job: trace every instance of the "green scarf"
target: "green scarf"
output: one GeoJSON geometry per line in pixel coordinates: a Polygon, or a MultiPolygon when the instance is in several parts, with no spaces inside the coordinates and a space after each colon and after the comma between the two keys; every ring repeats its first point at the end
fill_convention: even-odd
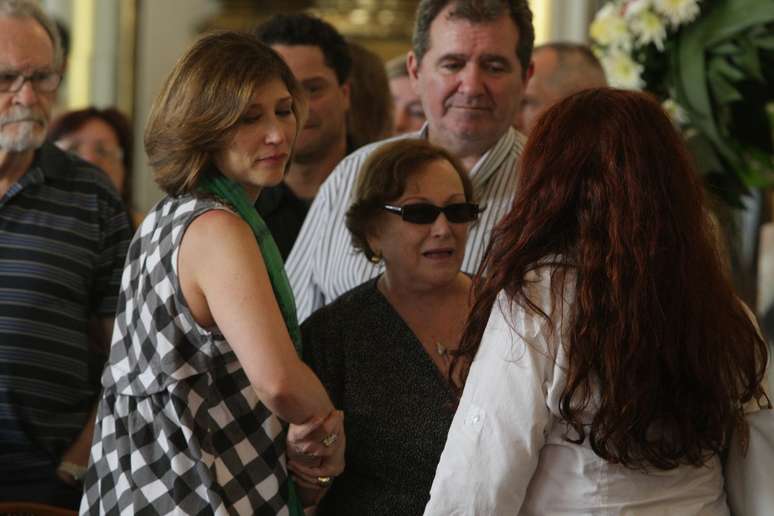
{"type": "MultiPolygon", "coordinates": [[[[277,301],[296,351],[301,355],[301,335],[297,319],[295,302],[278,248],[265,223],[260,217],[247,196],[242,186],[219,173],[205,173],[199,181],[199,190],[213,195],[229,204],[252,229],[264,260],[275,297],[277,301]]],[[[304,512],[296,492],[295,486],[290,476],[288,476],[288,504],[291,516],[303,516],[304,512]]]]}

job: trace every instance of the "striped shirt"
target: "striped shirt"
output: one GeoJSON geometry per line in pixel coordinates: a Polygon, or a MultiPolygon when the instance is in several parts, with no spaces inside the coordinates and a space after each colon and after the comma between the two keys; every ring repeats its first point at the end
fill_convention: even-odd
{"type": "MultiPolygon", "coordinates": [[[[364,282],[379,275],[383,270],[383,264],[374,265],[352,247],[350,234],[345,225],[345,215],[350,205],[357,176],[364,161],[383,141],[362,148],[345,158],[334,170],[322,185],[312,205],[286,263],[286,269],[296,300],[299,321],[303,321],[317,309],[364,282]]],[[[462,270],[474,274],[482,260],[492,228],[511,208],[516,187],[518,161],[524,145],[524,137],[511,128],[491,147],[469,172],[477,202],[486,208],[480,216],[478,222],[470,228],[462,270]]],[[[397,137],[427,138],[427,123],[420,132],[397,137]]]]}
{"type": "Polygon", "coordinates": [[[63,453],[83,428],[96,400],[105,355],[90,348],[88,336],[89,319],[93,317],[113,318],[116,306],[118,289],[130,233],[129,218],[120,198],[105,175],[90,165],[46,143],[39,149],[29,170],[0,199],[0,481],[43,478],[52,473],[63,453]]]}

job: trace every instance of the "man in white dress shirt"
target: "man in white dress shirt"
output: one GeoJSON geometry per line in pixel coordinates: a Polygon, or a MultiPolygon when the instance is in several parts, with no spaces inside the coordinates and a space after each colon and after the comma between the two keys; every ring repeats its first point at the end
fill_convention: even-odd
{"type": "MultiPolygon", "coordinates": [[[[493,227],[510,209],[516,186],[517,164],[524,143],[523,137],[510,127],[521,102],[523,91],[531,73],[530,62],[534,38],[532,16],[527,0],[422,0],[418,5],[412,50],[408,54],[408,66],[412,86],[420,97],[428,121],[420,132],[402,136],[425,138],[453,153],[468,170],[474,186],[477,201],[486,208],[476,225],[471,228],[462,269],[472,275],[479,266],[493,227]]],[[[363,162],[381,141],[361,149],[344,159],[320,188],[287,262],[286,267],[302,321],[318,308],[332,301],[345,292],[381,273],[384,266],[371,263],[354,251],[344,220],[358,172],[363,162]]]]}

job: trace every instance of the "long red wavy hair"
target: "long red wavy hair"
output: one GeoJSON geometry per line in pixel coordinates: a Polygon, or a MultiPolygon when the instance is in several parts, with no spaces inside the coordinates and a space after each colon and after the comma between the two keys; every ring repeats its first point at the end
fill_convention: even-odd
{"type": "MultiPolygon", "coordinates": [[[[563,343],[569,360],[566,385],[561,396],[560,413],[571,429],[565,438],[580,444],[587,438],[596,455],[627,467],[670,469],[682,464],[701,465],[724,448],[732,424],[739,421],[742,404],[760,395],[768,349],[727,279],[704,205],[702,187],[680,135],[658,103],[646,94],[604,88],[577,93],[551,108],[537,124],[524,151],[518,188],[512,211],[495,227],[484,263],[474,281],[475,301],[449,375],[463,384],[499,292],[505,291],[510,301],[551,321],[549,317],[525,296],[526,275],[552,257],[558,272],[574,270],[576,279],[569,338],[563,343]]],[[[558,287],[564,274],[554,274],[552,281],[558,287]]],[[[554,303],[563,303],[558,288],[554,303]]]]}

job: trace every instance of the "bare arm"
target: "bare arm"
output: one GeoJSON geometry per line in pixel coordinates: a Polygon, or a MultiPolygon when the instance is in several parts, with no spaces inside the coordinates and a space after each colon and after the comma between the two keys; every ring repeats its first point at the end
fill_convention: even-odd
{"type": "MultiPolygon", "coordinates": [[[[96,402],[89,415],[83,428],[71,445],[63,454],[60,461],[60,466],[64,463],[69,463],[81,467],[87,467],[93,436],[97,406],[96,402]]],[[[89,336],[92,352],[104,353],[109,349],[114,320],[113,318],[101,318],[90,321],[89,336]]],[[[63,481],[71,485],[76,485],[78,480],[69,473],[60,469],[56,472],[63,481]]]]}
{"type": "Polygon", "coordinates": [[[78,485],[81,479],[82,472],[76,476],[62,467],[66,464],[73,465],[80,469],[84,468],[84,473],[88,462],[93,435],[96,415],[96,409],[97,405],[95,404],[90,413],[84,427],[70,446],[62,455],[57,472],[57,476],[64,482],[70,485],[74,486],[78,485]]]}
{"type": "Polygon", "coordinates": [[[234,214],[221,210],[213,210],[200,216],[191,223],[182,240],[178,264],[179,273],[183,294],[197,322],[203,326],[217,325],[238,358],[260,400],[276,415],[291,423],[303,423],[315,416],[325,416],[333,410],[332,404],[319,380],[298,356],[293,346],[271,286],[267,271],[254,236],[248,225],[234,214]]]}

